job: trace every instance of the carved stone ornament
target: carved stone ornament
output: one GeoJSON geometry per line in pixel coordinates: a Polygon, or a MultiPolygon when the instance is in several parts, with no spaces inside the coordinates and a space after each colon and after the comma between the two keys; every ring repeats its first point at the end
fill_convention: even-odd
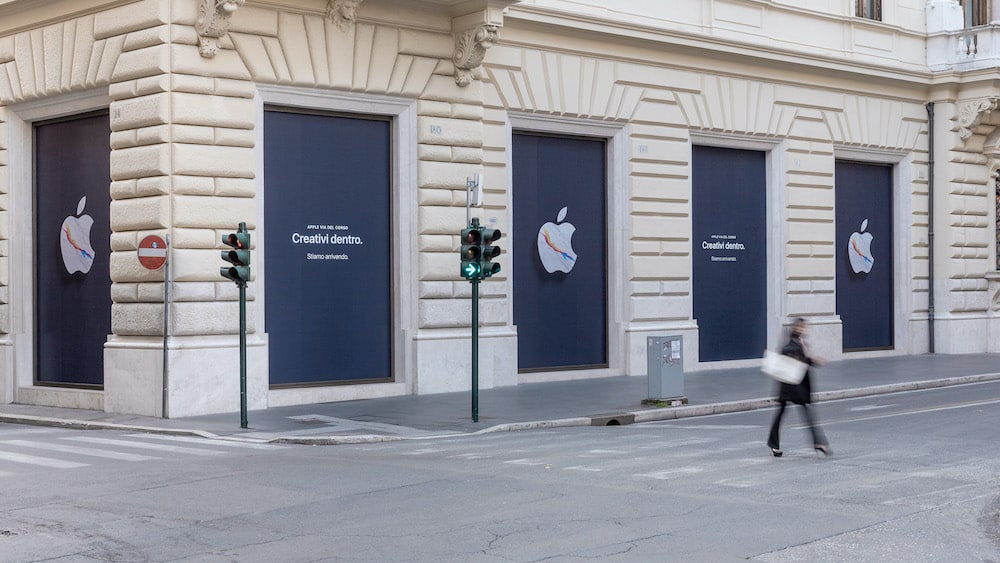
{"type": "Polygon", "coordinates": [[[486,50],[498,41],[498,25],[481,25],[464,31],[456,37],[455,53],[453,59],[456,68],[455,81],[460,86],[466,86],[474,80],[474,69],[480,66],[486,54],[486,50]]]}
{"type": "Polygon", "coordinates": [[[988,290],[990,297],[990,304],[988,312],[993,316],[997,316],[1000,311],[1000,271],[988,271],[984,274],[987,281],[988,290]]]}
{"type": "Polygon", "coordinates": [[[960,136],[963,141],[968,139],[973,134],[973,130],[978,127],[984,115],[989,113],[997,109],[1000,102],[1000,98],[987,98],[961,104],[958,117],[959,131],[960,136]]]}
{"type": "Polygon", "coordinates": [[[219,50],[218,39],[227,33],[232,15],[238,8],[244,6],[245,0],[199,0],[198,13],[195,27],[199,37],[199,51],[202,57],[213,58],[219,50]]]}
{"type": "Polygon", "coordinates": [[[327,18],[336,25],[342,31],[349,31],[355,24],[359,7],[364,0],[328,0],[326,14],[327,18]]]}

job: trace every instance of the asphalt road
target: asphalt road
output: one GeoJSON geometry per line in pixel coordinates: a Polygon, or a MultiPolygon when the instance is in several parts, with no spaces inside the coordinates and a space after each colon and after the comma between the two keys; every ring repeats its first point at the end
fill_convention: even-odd
{"type": "Polygon", "coordinates": [[[567,428],[351,446],[281,446],[137,434],[0,425],[0,561],[285,561],[796,561],[1000,561],[1000,445],[993,435],[1000,422],[1000,382],[823,403],[815,406],[835,452],[830,459],[815,454],[795,408],[786,415],[780,459],[770,457],[764,443],[772,410],[628,426],[567,428]]]}

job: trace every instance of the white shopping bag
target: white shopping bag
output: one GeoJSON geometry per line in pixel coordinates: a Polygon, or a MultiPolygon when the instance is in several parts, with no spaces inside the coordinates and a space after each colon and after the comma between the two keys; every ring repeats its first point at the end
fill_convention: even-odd
{"type": "Polygon", "coordinates": [[[808,367],[806,363],[773,351],[765,350],[761,368],[764,373],[777,380],[784,383],[797,384],[801,382],[808,367]]]}

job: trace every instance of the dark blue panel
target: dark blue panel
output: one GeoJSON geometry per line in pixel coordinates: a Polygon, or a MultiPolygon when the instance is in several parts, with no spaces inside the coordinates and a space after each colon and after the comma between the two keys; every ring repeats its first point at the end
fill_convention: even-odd
{"type": "Polygon", "coordinates": [[[835,168],[836,212],[836,306],[843,325],[843,350],[884,349],[894,346],[893,325],[893,277],[892,170],[890,166],[838,161],[835,168]]]}
{"type": "Polygon", "coordinates": [[[391,379],[392,375],[392,260],[390,184],[390,125],[389,121],[271,111],[265,112],[265,192],[266,328],[269,337],[270,383],[276,385],[391,379]]]}
{"type": "Polygon", "coordinates": [[[693,312],[699,327],[699,358],[702,362],[760,357],[766,345],[766,286],[767,264],[766,241],[766,177],[765,154],[761,152],[711,147],[694,146],[692,160],[693,176],[692,180],[693,312]]]}
{"type": "Polygon", "coordinates": [[[110,229],[110,174],[109,119],[106,114],[38,125],[34,129],[35,140],[36,214],[35,240],[36,274],[36,378],[37,383],[88,385],[103,385],[103,347],[111,330],[110,229]]]}
{"type": "Polygon", "coordinates": [[[602,140],[515,134],[513,138],[513,183],[514,203],[513,242],[514,319],[518,333],[518,366],[521,371],[607,366],[607,248],[605,171],[606,143],[602,140]],[[565,206],[566,214],[560,219],[560,212],[565,206]]]}

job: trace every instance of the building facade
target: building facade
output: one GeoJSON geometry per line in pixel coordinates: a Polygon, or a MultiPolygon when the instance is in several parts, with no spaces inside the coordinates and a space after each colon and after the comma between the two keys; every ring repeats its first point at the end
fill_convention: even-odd
{"type": "Polygon", "coordinates": [[[458,238],[470,215],[503,232],[500,273],[479,285],[480,387],[562,379],[645,374],[648,336],[682,335],[685,370],[754,365],[794,317],[809,318],[818,353],[831,359],[876,355],[995,352],[999,347],[997,242],[1000,70],[1000,7],[984,1],[930,0],[689,0],[673,2],[574,0],[4,0],[0,2],[0,401],[177,417],[239,410],[238,291],[219,274],[221,238],[245,221],[253,242],[247,321],[248,408],[469,389],[471,286],[459,276],[458,238]],[[144,268],[139,243],[152,234],[168,243],[165,268],[144,268]],[[478,176],[483,196],[469,211],[467,201],[478,176]]]}

